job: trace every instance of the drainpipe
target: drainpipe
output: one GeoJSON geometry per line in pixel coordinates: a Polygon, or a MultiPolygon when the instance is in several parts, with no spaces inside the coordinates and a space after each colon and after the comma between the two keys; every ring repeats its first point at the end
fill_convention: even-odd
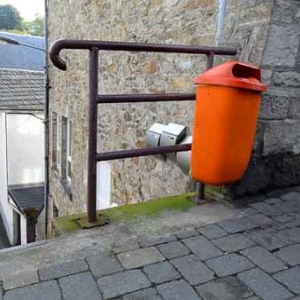
{"type": "Polygon", "coordinates": [[[217,16],[217,28],[216,35],[215,46],[219,46],[219,44],[221,41],[222,30],[223,30],[225,16],[226,14],[227,0],[219,0],[219,12],[217,16]]]}
{"type": "Polygon", "coordinates": [[[45,48],[46,52],[45,59],[45,77],[46,82],[45,91],[45,101],[44,124],[44,132],[45,162],[45,196],[44,200],[45,218],[45,238],[48,239],[48,220],[49,192],[49,185],[50,187],[49,178],[49,91],[50,87],[49,72],[49,67],[48,52],[49,48],[48,39],[48,10],[49,4],[48,0],[45,0],[45,38],[45,48]]]}

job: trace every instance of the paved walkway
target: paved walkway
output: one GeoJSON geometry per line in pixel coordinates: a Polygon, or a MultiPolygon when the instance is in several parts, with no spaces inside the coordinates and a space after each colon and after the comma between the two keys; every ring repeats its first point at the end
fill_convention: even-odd
{"type": "Polygon", "coordinates": [[[29,272],[25,277],[28,285],[18,288],[11,286],[9,282],[3,282],[3,300],[60,300],[110,299],[129,300],[195,300],[200,299],[215,300],[264,299],[269,300],[300,299],[300,193],[292,192],[277,198],[270,198],[258,203],[252,204],[243,211],[242,217],[225,220],[197,228],[184,229],[172,235],[158,237],[131,244],[122,249],[116,249],[53,266],[40,268],[37,273],[29,272]]]}

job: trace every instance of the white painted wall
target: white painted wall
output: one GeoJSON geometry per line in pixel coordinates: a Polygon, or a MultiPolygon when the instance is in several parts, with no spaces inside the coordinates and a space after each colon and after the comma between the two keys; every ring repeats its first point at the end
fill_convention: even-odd
{"type": "Polygon", "coordinates": [[[7,166],[6,161],[7,163],[6,156],[6,139],[5,114],[0,112],[0,211],[3,221],[10,243],[12,244],[14,243],[13,228],[13,213],[11,205],[8,203],[7,192],[7,166]]]}
{"type": "MultiPolygon", "coordinates": [[[[8,168],[8,181],[9,185],[16,184],[37,183],[44,182],[44,125],[42,120],[31,115],[21,114],[7,114],[7,146],[8,168]]],[[[38,117],[43,118],[40,114],[38,117]]]]}
{"type": "Polygon", "coordinates": [[[27,244],[27,221],[26,217],[22,214],[20,215],[21,217],[21,245],[23,245],[27,244]]]}
{"type": "MultiPolygon", "coordinates": [[[[14,226],[14,210],[12,202],[10,203],[8,198],[7,185],[18,184],[35,183],[44,182],[44,128],[42,120],[30,115],[20,114],[10,114],[0,113],[0,210],[9,240],[13,246],[16,242],[16,226],[14,226]]],[[[27,221],[24,215],[19,212],[21,219],[21,244],[27,244],[27,221]]],[[[41,114],[39,117],[42,118],[41,114]]]]}
{"type": "Polygon", "coordinates": [[[97,163],[97,210],[107,208],[111,206],[111,167],[109,163],[107,162],[99,162],[101,163],[97,163]]]}

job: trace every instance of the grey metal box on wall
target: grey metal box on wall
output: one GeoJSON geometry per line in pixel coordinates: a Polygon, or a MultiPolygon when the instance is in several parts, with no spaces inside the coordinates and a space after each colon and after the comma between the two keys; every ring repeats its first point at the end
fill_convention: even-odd
{"type": "MultiPolygon", "coordinates": [[[[187,127],[182,125],[171,123],[169,123],[163,131],[161,135],[160,146],[170,146],[178,144],[183,140],[186,135],[187,127]]],[[[175,154],[172,153],[167,155],[168,158],[174,161],[176,158],[175,154]]]]}
{"type": "Polygon", "coordinates": [[[160,145],[160,142],[161,136],[163,132],[167,127],[166,125],[158,123],[154,123],[147,131],[146,136],[146,143],[148,148],[161,146],[160,145]]]}

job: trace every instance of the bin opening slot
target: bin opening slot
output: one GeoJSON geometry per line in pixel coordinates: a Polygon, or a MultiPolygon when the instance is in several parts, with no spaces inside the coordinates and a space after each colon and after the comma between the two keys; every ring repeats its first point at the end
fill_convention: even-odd
{"type": "Polygon", "coordinates": [[[244,78],[248,79],[249,78],[253,78],[261,82],[261,73],[259,68],[248,66],[241,64],[238,63],[233,66],[232,71],[233,76],[239,78],[244,78]]]}

